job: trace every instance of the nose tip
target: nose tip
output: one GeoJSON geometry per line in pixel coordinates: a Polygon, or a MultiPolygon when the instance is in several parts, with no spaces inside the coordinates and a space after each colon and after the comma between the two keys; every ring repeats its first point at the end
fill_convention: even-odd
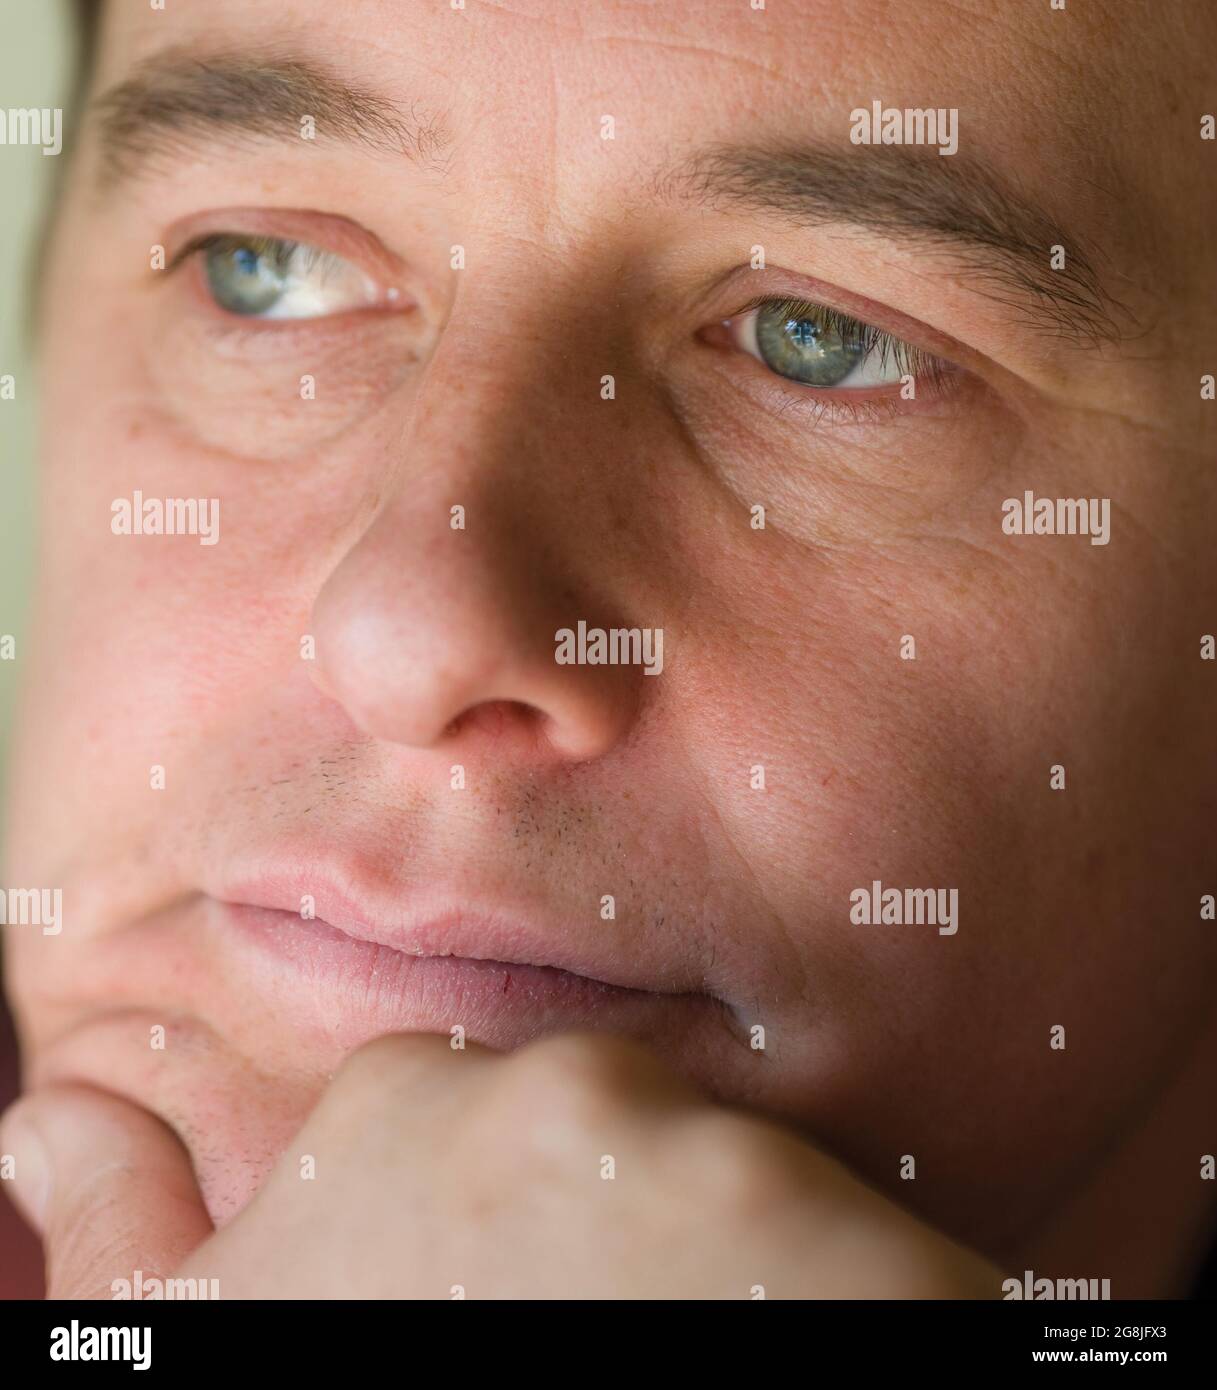
{"type": "Polygon", "coordinates": [[[601,554],[589,553],[587,539],[623,529],[619,492],[608,485],[594,439],[574,461],[563,446],[582,422],[568,392],[556,389],[562,358],[541,352],[486,355],[483,319],[468,308],[453,312],[410,401],[405,428],[382,472],[385,483],[366,528],[324,582],[314,604],[313,626],[318,636],[318,682],[367,735],[417,749],[451,748],[491,738],[505,755],[509,746],[540,756],[582,760],[604,755],[631,725],[642,687],[639,667],[574,661],[558,651],[559,633],[617,614],[631,552],[614,540],[601,554]]]}
{"type": "Polygon", "coordinates": [[[631,720],[636,696],[636,672],[620,667],[563,665],[556,660],[556,636],[564,624],[545,616],[547,594],[535,564],[525,586],[522,567],[505,557],[496,564],[511,569],[507,578],[463,544],[440,544],[427,550],[398,540],[399,527],[390,540],[368,533],[329,578],[314,607],[317,656],[312,669],[318,689],[342,706],[352,722],[368,736],[415,749],[451,748],[478,740],[533,756],[585,760],[604,755],[622,735],[631,720]]]}

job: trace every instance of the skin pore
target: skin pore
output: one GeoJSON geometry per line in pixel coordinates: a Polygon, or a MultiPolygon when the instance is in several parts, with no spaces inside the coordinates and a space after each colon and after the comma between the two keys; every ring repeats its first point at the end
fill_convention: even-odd
{"type": "Polygon", "coordinates": [[[496,1050],[576,1026],[632,1036],[713,1098],[773,1117],[932,1226],[1006,1268],[1109,1276],[1118,1298],[1182,1292],[1214,1226],[1199,1156],[1212,1150],[1217,948],[1196,904],[1214,889],[1213,669],[1198,657],[1217,597],[1211,419],[1196,382],[1213,363],[1212,187],[1198,130],[1210,15],[1128,2],[1113,13],[981,3],[724,5],[323,3],[166,9],[116,0],[105,7],[94,86],[50,246],[44,304],[41,568],[10,797],[4,883],[63,888],[64,932],[6,928],[6,969],[31,1086],[84,1081],[144,1106],[180,1135],[220,1227],[245,1206],[352,1049],[388,1031],[466,1032],[496,1050]],[[827,304],[942,363],[906,402],[892,386],[818,391],[775,374],[730,331],[761,299],[827,304]],[[233,922],[224,901],[289,912],[308,893],[320,919],[449,924],[428,950],[509,963],[423,986],[403,1013],[399,952],[324,939],[290,968],[263,946],[283,921],[233,922]],[[293,241],[328,253],[327,314],[252,321],[216,305],[205,259],[218,237],[293,241]],[[873,101],[959,109],[959,152],[850,145],[850,112],[873,101]],[[1002,533],[1002,501],[1024,495],[1111,499],[1111,543],[1002,533]],[[578,623],[664,630],[664,670],[554,663],[554,632],[578,623]],[[959,930],[850,923],[850,893],[872,883],[957,889],[959,930]],[[220,499],[220,537],[115,535],[112,502],[146,497],[220,499]],[[619,988],[553,983],[526,967],[553,967],[619,988]],[[1044,273],[1059,234],[1066,269],[1044,273]]]}

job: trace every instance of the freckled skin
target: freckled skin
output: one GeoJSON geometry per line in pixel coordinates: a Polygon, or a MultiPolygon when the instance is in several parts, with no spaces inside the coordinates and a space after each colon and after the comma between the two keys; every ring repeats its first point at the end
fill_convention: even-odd
{"type": "MultiPolygon", "coordinates": [[[[1212,418],[1194,383],[1213,363],[1212,149],[1195,138],[1213,19],[1192,6],[1185,41],[1154,5],[1127,3],[1117,16],[925,3],[631,6],[346,4],[293,0],[290,34],[335,70],[440,114],[455,143],[443,181],[373,156],[317,147],[184,162],[107,204],[86,190],[93,148],[72,168],[49,268],[43,342],[42,568],[10,799],[5,883],[62,885],[69,925],[58,939],[8,929],[5,954],[30,1083],[73,1076],[127,1095],[167,1119],[191,1150],[212,1218],[223,1223],[245,1203],[341,1062],[346,1046],[309,1036],[248,986],[192,915],[205,868],[281,834],[343,858],[388,897],[442,872],[482,892],[524,895],[570,936],[699,970],[725,1002],[721,1027],[688,1030],[655,1005],[634,1030],[713,1095],[775,1115],[934,1225],[996,1259],[1110,1278],[1124,1296],[1177,1292],[1214,1213],[1197,1164],[1211,1142],[1217,954],[1197,902],[1216,890],[1212,664],[1198,658],[1217,611],[1212,418]],[[1103,248],[1141,336],[1088,357],[1040,339],[916,246],[793,230],[754,214],[690,212],[632,202],[659,159],[706,142],[845,135],[851,107],[874,98],[960,108],[960,159],[981,151],[1103,248]],[[772,265],[863,295],[968,344],[975,388],[955,407],[887,423],[826,425],[764,406],[760,364],[700,345],[696,332],[740,306],[691,307],[759,242],[772,265]],[[146,285],[147,249],[189,214],[264,205],[352,218],[401,258],[421,312],[365,331],[307,330],[248,360],[175,281],[146,285]],[[553,666],[552,632],[578,620],[665,629],[664,673],[553,666]],[[874,880],[959,890],[959,933],[851,927],[849,892],[874,880]],[[1002,536],[1000,502],[1023,493],[1111,499],[1112,543],[1002,536]],[[150,495],[221,498],[221,544],[111,536],[110,500],[150,495]],[[300,635],[317,636],[317,662],[300,661],[300,635]],[[320,389],[306,406],[296,388],[307,371],[320,389]],[[1102,187],[1137,191],[1114,212],[1102,187]]],[[[251,48],[280,36],[278,10],[215,0],[204,14],[109,4],[100,67],[106,85],[164,42],[251,48]]]]}

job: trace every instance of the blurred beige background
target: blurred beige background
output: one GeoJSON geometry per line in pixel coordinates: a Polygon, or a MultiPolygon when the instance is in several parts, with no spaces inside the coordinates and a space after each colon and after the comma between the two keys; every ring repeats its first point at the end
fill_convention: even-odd
{"type": "MultiPolygon", "coordinates": [[[[16,637],[16,659],[0,661],[0,778],[6,768],[13,701],[29,624],[27,614],[33,557],[35,379],[29,328],[36,252],[48,195],[63,155],[47,158],[36,145],[0,144],[0,376],[16,377],[16,399],[0,401],[0,634],[16,637]]],[[[3,24],[0,28],[0,109],[59,108],[67,105],[71,48],[67,0],[3,0],[3,24]]],[[[38,1243],[0,1190],[0,1301],[42,1296],[41,1257],[38,1243]]],[[[18,1080],[15,1038],[0,992],[0,1109],[17,1093],[18,1080]]]]}
{"type": "MultiPolygon", "coordinates": [[[[0,377],[12,374],[16,379],[16,399],[0,401],[0,634],[16,636],[16,660],[0,660],[0,777],[6,765],[13,700],[28,626],[27,609],[33,558],[35,378],[29,317],[34,280],[33,256],[41,233],[45,203],[61,156],[47,158],[36,145],[0,144],[0,377]]],[[[70,44],[68,8],[61,0],[4,0],[3,38],[0,42],[0,109],[64,107],[68,101],[70,44]]]]}

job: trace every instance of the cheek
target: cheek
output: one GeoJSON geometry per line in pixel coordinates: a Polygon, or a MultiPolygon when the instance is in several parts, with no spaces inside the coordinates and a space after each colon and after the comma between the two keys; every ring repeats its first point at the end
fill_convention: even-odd
{"type": "Polygon", "coordinates": [[[1002,664],[977,657],[972,640],[1014,596],[997,567],[984,579],[972,568],[922,564],[920,556],[822,554],[811,564],[802,549],[779,539],[764,558],[748,558],[745,544],[731,558],[732,587],[705,596],[721,639],[704,644],[701,669],[687,683],[698,693],[695,753],[702,780],[718,789],[716,809],[739,864],[749,866],[763,906],[782,925],[767,949],[790,951],[784,988],[789,1028],[810,1029],[817,1041],[808,1059],[817,1076],[789,1076],[789,1086],[850,1103],[866,1068],[905,1070],[898,1057],[884,1051],[897,1009],[909,1033],[925,1031],[932,1042],[939,1021],[952,1016],[940,1047],[948,1053],[961,1031],[982,1030],[993,1003],[975,979],[1018,979],[1031,991],[1037,971],[1008,973],[1006,963],[1032,957],[1041,921],[1016,909],[1032,877],[1049,893],[1053,874],[1033,873],[1036,850],[1028,777],[1042,729],[1012,728],[1006,710],[1018,704],[1002,664]],[[940,933],[935,925],[864,927],[851,922],[851,895],[876,881],[900,889],[934,889],[957,895],[956,931],[940,933]]]}
{"type": "Polygon", "coordinates": [[[741,863],[764,867],[756,888],[792,943],[782,1028],[809,1039],[801,1066],[784,1079],[820,1138],[896,1196],[894,1153],[926,1156],[933,1177],[913,1194],[927,1212],[993,1221],[991,1186],[1004,1175],[1032,1203],[1042,1202],[1102,1145],[1168,1063],[1208,1000],[1215,948],[1159,930],[1160,921],[1195,918],[1190,887],[1204,853],[1197,824],[1157,833],[1187,775],[1176,765],[1145,776],[1139,746],[1147,708],[1179,711],[1177,689],[1144,669],[1138,643],[1125,650],[1120,635],[1159,611],[1152,564],[1131,545],[1121,559],[1126,602],[1111,603],[1112,579],[1092,550],[986,551],[950,541],[880,550],[808,552],[778,539],[761,560],[750,542],[735,545],[702,614],[708,632],[749,634],[707,643],[696,685],[706,717],[696,748],[704,776],[720,788],[720,815],[741,863]],[[850,922],[851,893],[878,880],[886,887],[958,890],[957,933],[941,936],[933,925],[863,925],[850,922]],[[1066,1027],[1067,1053],[1049,1048],[1053,1026],[1066,1027]],[[1049,770],[1064,764],[1068,789],[1053,792],[1049,770]],[[1152,848],[1147,872],[1120,872],[1152,848]],[[1165,1029],[1156,1000],[1176,1001],[1165,1029]],[[1065,573],[1071,602],[1058,600],[1065,573]]]}
{"type": "Polygon", "coordinates": [[[346,324],[259,329],[211,321],[169,320],[143,355],[143,375],[149,395],[148,408],[161,413],[176,431],[203,447],[253,462],[293,457],[334,442],[341,433],[356,429],[417,370],[417,332],[409,321],[373,314],[362,330],[346,324]]]}
{"type": "Polygon", "coordinates": [[[29,697],[15,754],[14,804],[22,805],[8,853],[21,860],[63,840],[65,829],[122,824],[122,806],[139,808],[147,798],[152,767],[171,767],[181,753],[258,688],[307,686],[298,641],[309,629],[310,605],[332,556],[375,504],[373,460],[385,454],[371,424],[321,455],[255,463],[202,447],[170,426],[159,412],[114,379],[105,357],[87,391],[75,392],[80,364],[71,362],[49,379],[40,520],[43,563],[23,675],[29,697]],[[141,505],[191,502],[214,523],[215,544],[205,535],[114,534],[115,503],[135,510],[141,505]]]}

